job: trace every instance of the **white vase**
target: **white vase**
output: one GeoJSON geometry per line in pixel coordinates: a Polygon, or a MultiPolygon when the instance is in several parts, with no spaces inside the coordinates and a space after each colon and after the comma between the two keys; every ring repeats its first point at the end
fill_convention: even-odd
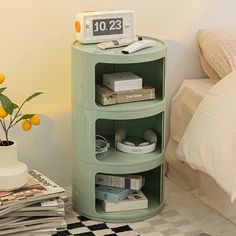
{"type": "Polygon", "coordinates": [[[15,141],[11,141],[12,145],[6,146],[0,146],[0,191],[9,191],[17,189],[25,185],[28,181],[28,170],[27,166],[23,163],[18,161],[17,156],[17,144],[15,141]]]}

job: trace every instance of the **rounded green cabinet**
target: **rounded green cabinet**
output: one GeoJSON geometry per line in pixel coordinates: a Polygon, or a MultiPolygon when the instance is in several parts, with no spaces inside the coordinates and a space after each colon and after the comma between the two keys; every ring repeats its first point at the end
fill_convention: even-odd
{"type": "Polygon", "coordinates": [[[166,46],[161,40],[153,39],[157,42],[155,46],[147,49],[141,50],[133,54],[127,55],[121,53],[121,48],[102,50],[94,45],[86,45],[76,42],[72,45],[72,122],[73,144],[73,204],[74,210],[80,214],[92,219],[110,222],[128,222],[141,220],[152,216],[160,212],[164,204],[164,158],[165,136],[165,118],[166,114],[165,101],[165,84],[166,46]],[[144,209],[113,212],[106,213],[95,198],[95,178],[98,173],[109,174],[137,174],[142,175],[145,179],[145,184],[141,190],[148,199],[148,208],[144,209]],[[151,100],[105,106],[96,102],[96,85],[102,83],[103,74],[114,73],[117,72],[132,72],[139,76],[143,79],[143,83],[155,88],[155,99],[151,100]],[[157,136],[157,145],[156,150],[150,153],[141,155],[124,153],[116,149],[114,143],[115,133],[118,128],[126,129],[128,134],[132,136],[141,138],[145,130],[152,129],[157,136]],[[107,152],[99,154],[95,154],[95,139],[96,135],[101,135],[107,138],[110,143],[110,147],[107,152]]]}

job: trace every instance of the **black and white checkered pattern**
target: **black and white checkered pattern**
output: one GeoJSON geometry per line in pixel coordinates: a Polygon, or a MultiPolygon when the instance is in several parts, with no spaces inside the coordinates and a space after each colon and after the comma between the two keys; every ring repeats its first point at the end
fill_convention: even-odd
{"type": "Polygon", "coordinates": [[[183,218],[176,210],[172,209],[165,205],[163,211],[159,214],[151,218],[142,221],[125,224],[98,222],[79,215],[72,211],[68,212],[66,219],[67,223],[67,230],[61,231],[54,235],[57,236],[65,236],[69,235],[80,236],[211,236],[204,233],[187,219],[183,218]]]}
{"type": "Polygon", "coordinates": [[[134,231],[134,230],[129,227],[131,226],[124,224],[125,225],[116,224],[118,225],[101,222],[94,221],[82,216],[78,216],[77,218],[77,222],[67,224],[67,230],[61,231],[54,235],[57,236],[65,236],[69,235],[80,236],[128,236],[139,236],[139,234],[134,231]]]}

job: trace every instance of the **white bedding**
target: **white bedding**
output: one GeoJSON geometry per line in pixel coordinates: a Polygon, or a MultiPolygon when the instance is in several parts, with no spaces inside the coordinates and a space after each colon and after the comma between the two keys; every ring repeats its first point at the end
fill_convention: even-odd
{"type": "Polygon", "coordinates": [[[223,78],[231,72],[236,69],[236,27],[215,27],[213,28],[209,28],[200,30],[197,35],[197,39],[200,51],[199,50],[200,55],[201,63],[204,70],[211,80],[218,81],[223,78]]]}
{"type": "Polygon", "coordinates": [[[215,83],[208,79],[188,79],[183,82],[177,93],[173,98],[171,104],[171,109],[170,136],[165,155],[167,166],[167,170],[166,174],[169,179],[180,186],[184,189],[189,192],[202,201],[207,205],[211,207],[235,224],[236,224],[236,201],[231,203],[230,195],[225,192],[210,176],[201,171],[192,169],[187,163],[176,159],[176,149],[196,109],[201,101],[205,96],[210,88],[214,86],[215,83]]]}
{"type": "Polygon", "coordinates": [[[193,116],[177,148],[177,155],[179,159],[189,164],[194,169],[200,170],[206,173],[214,179],[231,197],[231,201],[234,201],[236,197],[236,70],[227,76],[211,88],[198,107],[193,116]]]}

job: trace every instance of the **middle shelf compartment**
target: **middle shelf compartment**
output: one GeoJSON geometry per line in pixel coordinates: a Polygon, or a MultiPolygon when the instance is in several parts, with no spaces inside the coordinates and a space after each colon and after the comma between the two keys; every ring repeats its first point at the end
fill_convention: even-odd
{"type": "Polygon", "coordinates": [[[137,118],[131,119],[123,114],[123,119],[110,117],[110,119],[101,117],[97,112],[74,105],[72,120],[74,128],[73,137],[73,146],[74,150],[77,154],[76,159],[82,160],[88,162],[105,166],[123,166],[121,167],[136,165],[141,165],[146,164],[151,165],[151,163],[157,163],[158,159],[162,159],[165,139],[164,137],[165,123],[165,111],[161,111],[160,113],[145,117],[139,118],[139,113],[135,111],[137,118]],[[117,149],[115,143],[115,135],[118,129],[122,129],[126,131],[126,136],[124,141],[130,142],[137,146],[141,143],[147,142],[144,136],[145,131],[150,130],[156,135],[156,147],[150,153],[142,154],[128,153],[118,150],[117,149]],[[110,148],[105,152],[96,154],[96,134],[105,137],[110,144],[110,148]],[[84,143],[88,143],[90,145],[84,145],[84,143]]]}
{"type": "Polygon", "coordinates": [[[96,120],[96,135],[100,135],[106,138],[109,143],[110,143],[110,147],[107,152],[102,153],[96,155],[96,159],[104,164],[110,164],[119,165],[121,162],[123,165],[136,164],[141,164],[147,162],[151,162],[160,156],[161,156],[164,146],[163,142],[164,126],[163,117],[163,113],[159,113],[159,114],[149,117],[139,119],[125,120],[116,120],[100,119],[96,120]],[[151,130],[156,136],[157,141],[156,145],[155,150],[149,153],[143,154],[134,151],[134,153],[128,153],[117,149],[116,144],[116,140],[117,131],[122,129],[126,134],[124,140],[122,143],[126,142],[134,144],[134,149],[140,145],[140,143],[148,143],[144,136],[145,132],[151,130]]]}

